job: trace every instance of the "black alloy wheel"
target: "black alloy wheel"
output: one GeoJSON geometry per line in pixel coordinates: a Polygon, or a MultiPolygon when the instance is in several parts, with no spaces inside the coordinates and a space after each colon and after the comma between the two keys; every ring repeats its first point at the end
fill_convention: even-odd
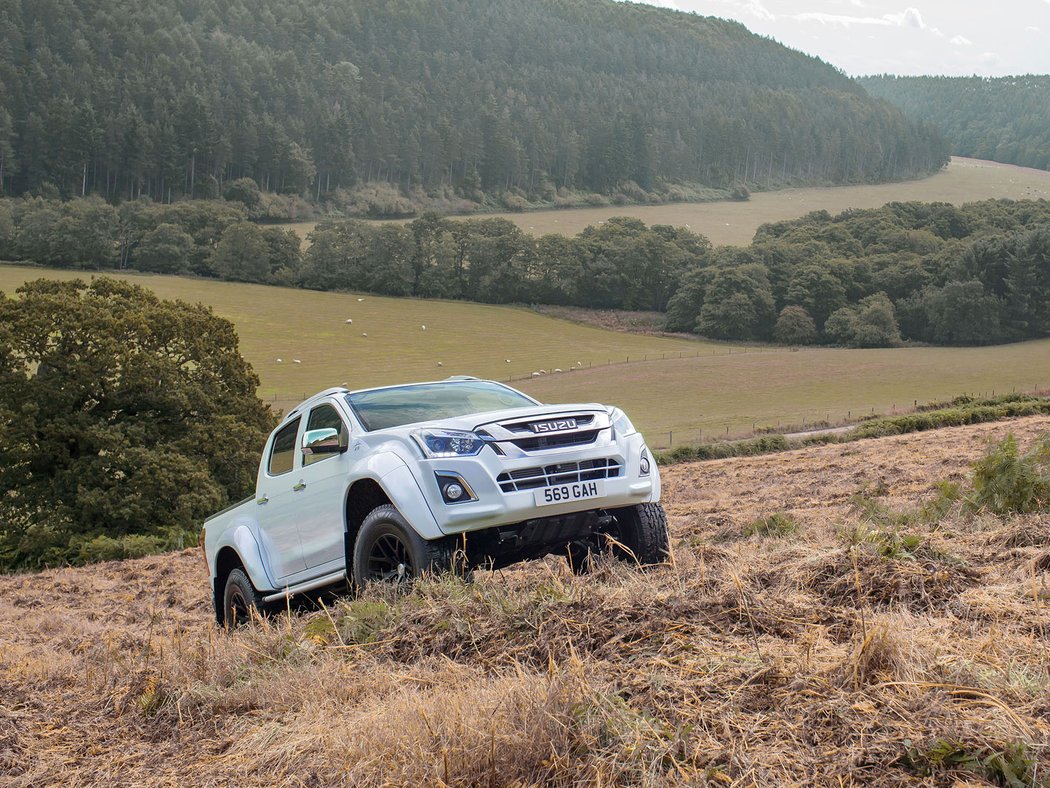
{"type": "Polygon", "coordinates": [[[369,582],[389,582],[402,583],[416,574],[408,547],[396,534],[387,533],[381,535],[373,542],[368,555],[368,571],[364,581],[369,582]]]}
{"type": "Polygon", "coordinates": [[[352,561],[352,584],[359,589],[371,582],[391,583],[396,585],[407,584],[424,573],[437,573],[449,571],[453,566],[453,552],[447,539],[424,540],[392,504],[378,506],[365,517],[355,539],[352,561]]]}

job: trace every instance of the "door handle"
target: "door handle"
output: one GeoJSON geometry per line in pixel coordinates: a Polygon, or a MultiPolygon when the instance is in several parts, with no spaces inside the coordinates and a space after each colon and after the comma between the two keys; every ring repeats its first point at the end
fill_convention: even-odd
{"type": "Polygon", "coordinates": [[[256,501],[257,505],[263,505],[267,504],[269,499],[266,495],[261,496],[263,497],[257,499],[256,501]]]}
{"type": "Polygon", "coordinates": [[[306,484],[304,481],[300,480],[297,484],[292,487],[293,491],[300,491],[306,488],[306,484]]]}

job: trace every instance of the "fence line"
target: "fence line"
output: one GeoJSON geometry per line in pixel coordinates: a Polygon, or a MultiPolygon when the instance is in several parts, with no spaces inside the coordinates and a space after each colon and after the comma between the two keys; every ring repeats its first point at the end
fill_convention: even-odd
{"type": "MultiPolygon", "coordinates": [[[[913,399],[911,403],[905,401],[891,403],[889,410],[881,410],[874,406],[846,408],[825,408],[797,411],[766,419],[752,419],[750,425],[737,419],[729,418],[700,427],[689,427],[672,430],[644,430],[648,444],[655,450],[665,450],[683,445],[742,439],[763,434],[790,434],[839,428],[860,423],[867,418],[900,415],[917,411],[922,408],[948,401],[943,399],[923,400],[913,399]]],[[[1035,385],[1030,389],[1018,391],[1016,387],[1006,390],[962,392],[950,398],[966,396],[980,399],[1019,393],[1025,395],[1046,395],[1048,387],[1035,385]]]]}

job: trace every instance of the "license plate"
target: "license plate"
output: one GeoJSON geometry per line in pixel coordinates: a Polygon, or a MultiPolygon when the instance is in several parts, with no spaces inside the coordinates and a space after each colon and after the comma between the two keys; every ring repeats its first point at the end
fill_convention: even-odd
{"type": "Polygon", "coordinates": [[[604,481],[586,481],[552,486],[534,492],[536,506],[542,506],[600,497],[604,495],[604,481]]]}

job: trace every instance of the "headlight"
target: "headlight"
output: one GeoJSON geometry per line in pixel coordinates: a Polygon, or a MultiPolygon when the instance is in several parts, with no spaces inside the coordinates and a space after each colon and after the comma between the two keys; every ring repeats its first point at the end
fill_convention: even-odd
{"type": "Polygon", "coordinates": [[[629,435],[636,432],[635,428],[627,416],[619,408],[613,408],[610,412],[610,417],[613,427],[614,435],[629,435]]]}
{"type": "Polygon", "coordinates": [[[432,429],[413,432],[413,436],[427,458],[448,458],[460,456],[475,456],[481,451],[485,444],[482,438],[471,432],[439,429],[432,429]]]}

